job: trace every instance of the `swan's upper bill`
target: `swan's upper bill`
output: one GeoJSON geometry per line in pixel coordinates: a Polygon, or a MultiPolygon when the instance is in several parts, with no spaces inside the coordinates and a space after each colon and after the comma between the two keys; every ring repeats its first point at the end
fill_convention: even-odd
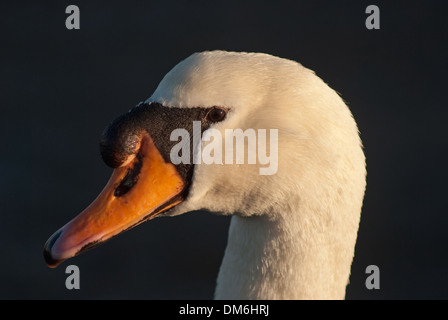
{"type": "MultiPolygon", "coordinates": [[[[348,108],[340,97],[310,70],[293,61],[259,53],[241,53],[221,51],[194,53],[178,64],[165,76],[151,97],[111,123],[104,133],[101,142],[101,150],[104,161],[115,170],[107,185],[95,201],[79,215],[56,232],[46,243],[44,253],[48,266],[55,266],[65,260],[157,215],[175,215],[202,209],[221,214],[233,215],[229,233],[228,243],[217,281],[216,298],[304,299],[344,298],[356,241],[366,177],[365,160],[356,124],[348,108]],[[172,132],[185,133],[192,138],[184,141],[182,152],[188,152],[193,160],[196,150],[206,149],[211,142],[200,137],[203,132],[219,132],[223,138],[228,138],[229,129],[254,130],[276,130],[278,137],[275,148],[267,146],[267,153],[277,152],[275,174],[260,175],[261,162],[225,164],[192,161],[179,163],[172,160],[172,152],[179,144],[172,132]]],[[[248,147],[249,141],[247,136],[243,146],[248,147]]]]}

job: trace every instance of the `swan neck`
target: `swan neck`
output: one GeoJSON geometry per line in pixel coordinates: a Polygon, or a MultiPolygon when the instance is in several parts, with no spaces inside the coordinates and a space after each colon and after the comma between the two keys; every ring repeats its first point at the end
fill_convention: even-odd
{"type": "Polygon", "coordinates": [[[267,216],[247,217],[233,216],[229,230],[228,242],[218,277],[215,295],[215,299],[343,299],[350,269],[353,253],[341,261],[341,249],[325,233],[317,232],[307,232],[305,227],[299,219],[273,219],[267,216]]]}

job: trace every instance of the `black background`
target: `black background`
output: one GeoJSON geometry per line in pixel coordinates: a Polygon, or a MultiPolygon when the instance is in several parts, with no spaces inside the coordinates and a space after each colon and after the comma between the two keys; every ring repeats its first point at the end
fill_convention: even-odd
{"type": "Polygon", "coordinates": [[[367,189],[350,283],[347,289],[347,299],[448,299],[448,218],[446,206],[447,172],[446,94],[447,90],[447,6],[444,1],[255,1],[243,2],[93,1],[14,1],[0,5],[0,151],[0,250],[0,299],[209,299],[213,297],[215,281],[226,243],[229,218],[197,212],[173,218],[157,219],[146,223],[93,250],[52,269],[46,268],[42,255],[43,245],[49,236],[88,205],[103,188],[112,171],[100,159],[98,144],[101,132],[112,119],[150,96],[166,72],[193,52],[215,49],[263,52],[295,60],[312,69],[345,99],[358,123],[367,158],[367,189]],[[65,267],[75,263],[81,270],[81,290],[65,289],[65,267]],[[81,30],[67,30],[65,9],[70,3],[80,7],[81,30]],[[374,3],[380,8],[381,30],[367,30],[365,8],[374,3]],[[380,290],[367,290],[365,268],[373,263],[381,269],[380,290]]]}

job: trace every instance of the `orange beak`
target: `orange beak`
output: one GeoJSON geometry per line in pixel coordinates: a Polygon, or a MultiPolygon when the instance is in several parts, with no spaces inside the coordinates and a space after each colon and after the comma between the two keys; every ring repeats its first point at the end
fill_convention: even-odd
{"type": "Polygon", "coordinates": [[[72,220],[52,235],[45,244],[44,254],[46,262],[49,267],[55,267],[65,260],[97,245],[124,231],[133,227],[148,219],[152,218],[181,202],[185,183],[173,164],[165,162],[162,156],[149,135],[145,134],[140,142],[138,153],[126,160],[125,164],[114,170],[113,174],[105,187],[92,204],[72,220]]]}

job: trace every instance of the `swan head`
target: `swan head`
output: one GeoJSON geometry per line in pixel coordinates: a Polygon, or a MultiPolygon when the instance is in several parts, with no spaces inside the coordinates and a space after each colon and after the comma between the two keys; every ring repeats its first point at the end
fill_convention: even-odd
{"type": "Polygon", "coordinates": [[[365,185],[365,161],[356,124],[348,108],[336,92],[330,88],[312,71],[293,61],[259,53],[243,53],[220,51],[194,53],[167,73],[151,97],[111,123],[104,133],[100,145],[104,162],[115,169],[107,185],[95,201],[79,215],[56,232],[46,243],[44,253],[47,264],[53,267],[65,260],[93,247],[142,222],[160,215],[173,216],[201,209],[223,215],[254,216],[266,216],[272,220],[295,221],[293,215],[299,215],[300,227],[313,232],[338,221],[347,220],[356,231],[365,185]],[[341,207],[341,216],[335,216],[333,207],[341,207]]]}

